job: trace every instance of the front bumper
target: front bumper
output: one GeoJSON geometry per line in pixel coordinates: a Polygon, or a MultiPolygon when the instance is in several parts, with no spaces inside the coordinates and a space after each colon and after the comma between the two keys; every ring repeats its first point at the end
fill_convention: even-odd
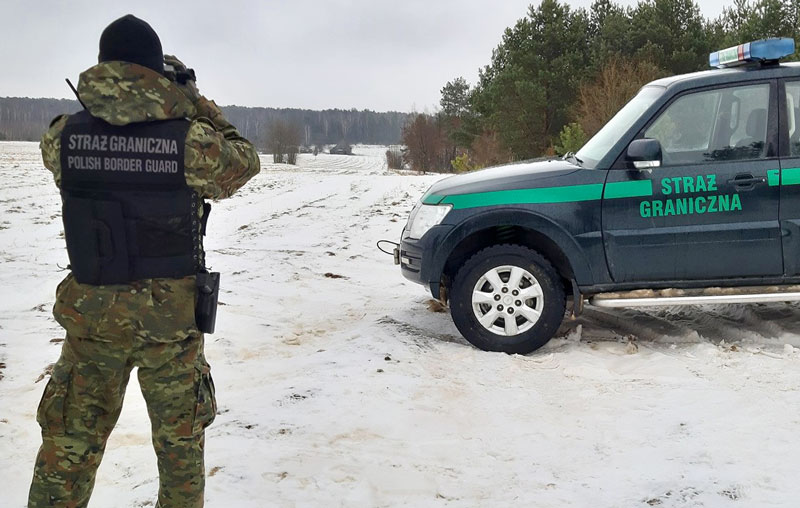
{"type": "Polygon", "coordinates": [[[430,229],[422,238],[417,240],[408,238],[406,231],[404,230],[399,248],[395,249],[395,263],[400,265],[402,276],[411,281],[423,285],[428,286],[434,298],[439,298],[439,291],[442,272],[445,263],[440,261],[442,257],[448,255],[439,250],[446,235],[453,229],[453,225],[437,225],[430,229]]]}

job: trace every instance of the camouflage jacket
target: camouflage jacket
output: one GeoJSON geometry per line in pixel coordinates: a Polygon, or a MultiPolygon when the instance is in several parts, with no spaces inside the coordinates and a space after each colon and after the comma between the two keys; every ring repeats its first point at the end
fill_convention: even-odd
{"type": "MultiPolygon", "coordinates": [[[[256,149],[225,118],[214,102],[201,97],[194,102],[173,82],[152,70],[132,63],[112,61],[98,64],[79,75],[78,93],[87,110],[94,116],[114,125],[180,118],[191,119],[185,143],[185,176],[187,184],[204,199],[222,199],[232,195],[261,169],[256,149]]],[[[178,280],[158,279],[138,281],[124,285],[93,286],[78,284],[70,274],[58,287],[54,312],[57,321],[71,334],[83,337],[101,338],[109,333],[123,331],[154,340],[176,340],[197,333],[194,322],[194,276],[178,280]]],[[[62,115],[54,119],[40,144],[44,165],[53,173],[56,185],[60,187],[61,175],[60,153],[61,135],[69,115],[62,115]]]]}

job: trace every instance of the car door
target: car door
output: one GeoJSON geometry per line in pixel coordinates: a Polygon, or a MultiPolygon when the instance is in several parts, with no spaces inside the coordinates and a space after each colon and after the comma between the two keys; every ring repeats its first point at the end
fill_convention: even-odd
{"type": "Polygon", "coordinates": [[[780,128],[780,147],[781,157],[779,178],[774,178],[772,184],[780,186],[780,222],[783,235],[784,274],[788,277],[800,277],[800,79],[796,80],[787,80],[781,83],[779,96],[781,100],[780,107],[781,115],[780,128]]]}
{"type": "Polygon", "coordinates": [[[645,170],[635,170],[622,154],[608,174],[602,205],[604,243],[610,272],[615,282],[673,281],[778,276],[783,273],[782,241],[778,219],[779,187],[770,185],[779,166],[777,140],[777,80],[767,80],[684,92],[671,99],[636,137],[659,140],[662,153],[660,166],[645,170]]]}

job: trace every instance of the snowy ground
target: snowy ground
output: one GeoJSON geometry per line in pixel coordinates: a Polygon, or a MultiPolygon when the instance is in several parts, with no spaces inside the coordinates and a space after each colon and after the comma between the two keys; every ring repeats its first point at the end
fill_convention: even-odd
{"type": "MultiPolygon", "coordinates": [[[[208,261],[224,275],[217,334],[208,337],[206,348],[216,383],[220,413],[207,435],[207,507],[371,507],[398,506],[507,507],[794,507],[800,505],[800,438],[800,306],[779,305],[678,308],[654,311],[612,311],[589,308],[581,320],[565,323],[562,336],[529,357],[486,353],[470,347],[458,334],[447,314],[430,312],[424,288],[405,281],[389,258],[373,248],[377,239],[397,239],[411,205],[438,176],[399,175],[385,170],[382,147],[355,147],[356,156],[300,155],[298,167],[275,166],[264,157],[264,171],[234,198],[216,205],[209,224],[208,261]]],[[[40,434],[33,415],[44,385],[43,370],[58,357],[62,333],[50,316],[54,289],[67,262],[62,239],[58,195],[33,143],[0,143],[0,436],[1,506],[23,507],[40,434]]],[[[149,444],[149,425],[134,375],[120,422],[111,438],[91,507],[151,507],[157,490],[155,459],[149,444]]]]}

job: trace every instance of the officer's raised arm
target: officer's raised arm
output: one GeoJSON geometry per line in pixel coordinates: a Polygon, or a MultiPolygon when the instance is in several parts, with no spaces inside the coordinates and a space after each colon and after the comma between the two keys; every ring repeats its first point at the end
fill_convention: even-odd
{"type": "Polygon", "coordinates": [[[190,100],[196,109],[186,140],[185,163],[187,184],[197,190],[201,197],[209,199],[221,199],[229,197],[260,171],[260,162],[255,148],[225,117],[216,103],[200,94],[196,85],[194,69],[188,69],[183,62],[173,55],[165,55],[165,73],[190,100]]]}
{"type": "Polygon", "coordinates": [[[193,122],[187,134],[185,155],[186,179],[188,185],[197,190],[202,197],[210,199],[221,199],[229,197],[260,171],[260,163],[256,150],[250,142],[239,135],[238,131],[232,126],[226,129],[230,137],[218,130],[210,119],[200,118],[193,122]]]}

